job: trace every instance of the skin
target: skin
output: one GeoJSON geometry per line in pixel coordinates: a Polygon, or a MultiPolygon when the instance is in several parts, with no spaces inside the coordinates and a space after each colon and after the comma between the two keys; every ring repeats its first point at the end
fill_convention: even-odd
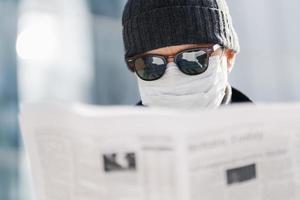
{"type": "MultiPolygon", "coordinates": [[[[199,47],[199,43],[198,45],[192,44],[188,44],[184,45],[181,45],[165,47],[149,51],[144,54],[154,54],[161,55],[165,56],[174,55],[177,53],[186,49],[188,49],[196,47],[196,46],[199,47]]],[[[234,51],[227,49],[225,49],[224,55],[227,59],[227,66],[228,72],[231,72],[235,62],[236,54],[234,51]]],[[[212,55],[222,55],[222,51],[221,49],[217,49],[212,55]]],[[[211,44],[201,44],[200,47],[207,47],[211,46],[211,44]]],[[[169,58],[168,62],[173,62],[173,58],[169,58]]]]}

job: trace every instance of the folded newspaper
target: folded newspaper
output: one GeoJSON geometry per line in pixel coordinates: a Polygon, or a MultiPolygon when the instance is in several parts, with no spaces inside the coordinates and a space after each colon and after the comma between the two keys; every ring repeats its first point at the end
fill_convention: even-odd
{"type": "Polygon", "coordinates": [[[259,106],[237,106],[208,111],[188,111],[122,107],[102,107],[78,105],[69,106],[42,104],[22,105],[20,117],[21,127],[26,150],[30,159],[35,191],[37,200],[300,200],[300,104],[259,106]]]}

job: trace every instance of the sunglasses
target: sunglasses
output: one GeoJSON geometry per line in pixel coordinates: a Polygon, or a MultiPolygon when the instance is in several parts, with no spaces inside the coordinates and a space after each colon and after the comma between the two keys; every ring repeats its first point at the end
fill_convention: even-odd
{"type": "Polygon", "coordinates": [[[135,72],[138,76],[140,78],[145,81],[152,81],[160,79],[164,75],[166,71],[169,59],[172,58],[181,72],[187,75],[199,75],[203,73],[208,69],[209,63],[209,59],[214,52],[223,47],[217,44],[209,47],[195,47],[184,50],[174,55],[166,56],[152,54],[148,54],[140,55],[130,58],[126,60],[127,64],[131,71],[135,72]]]}

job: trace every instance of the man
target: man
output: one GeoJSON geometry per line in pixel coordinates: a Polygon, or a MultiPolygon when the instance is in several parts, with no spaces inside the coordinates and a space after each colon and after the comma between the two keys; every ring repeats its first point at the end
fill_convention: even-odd
{"type": "Polygon", "coordinates": [[[129,69],[136,73],[141,97],[142,101],[138,104],[153,107],[169,107],[194,109],[217,108],[221,105],[227,105],[233,103],[251,102],[250,99],[236,89],[232,88],[228,82],[228,75],[232,70],[236,56],[239,51],[239,45],[238,38],[234,29],[227,5],[225,0],[128,0],[123,13],[123,36],[126,53],[125,58],[129,69]]]}

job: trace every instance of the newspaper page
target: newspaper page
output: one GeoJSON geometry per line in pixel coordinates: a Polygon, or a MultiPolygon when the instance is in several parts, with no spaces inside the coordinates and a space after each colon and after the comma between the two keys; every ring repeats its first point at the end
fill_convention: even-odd
{"type": "Polygon", "coordinates": [[[183,128],[170,123],[166,126],[162,126],[162,122],[167,120],[170,116],[155,112],[145,112],[140,110],[121,108],[112,109],[104,108],[97,111],[89,109],[75,108],[66,109],[61,107],[41,106],[24,106],[20,118],[25,146],[28,151],[31,162],[37,196],[37,200],[50,199],[74,200],[85,199],[93,200],[106,199],[114,200],[157,199],[171,200],[178,199],[181,185],[177,179],[176,174],[181,171],[178,164],[177,149],[179,138],[175,135],[180,133],[183,128]]]}
{"type": "Polygon", "coordinates": [[[72,106],[40,104],[36,105],[23,105],[20,116],[21,127],[26,150],[29,155],[33,177],[36,196],[37,200],[101,200],[196,200],[200,199],[213,200],[275,200],[279,199],[292,200],[299,199],[300,145],[299,105],[247,106],[241,106],[211,111],[189,111],[161,110],[142,108],[79,106],[72,106]]]}
{"type": "Polygon", "coordinates": [[[229,111],[227,116],[239,116],[239,118],[230,118],[231,122],[222,122],[207,124],[205,129],[208,131],[204,134],[198,134],[197,127],[190,131],[188,142],[189,183],[190,193],[190,199],[219,199],[230,200],[234,199],[277,200],[283,199],[288,200],[299,199],[299,186],[296,178],[300,163],[294,163],[300,154],[293,154],[293,148],[299,146],[299,140],[298,145],[292,146],[295,141],[294,136],[299,136],[300,131],[299,120],[299,110],[293,109],[272,108],[272,109],[245,111],[247,112],[229,111]]]}

